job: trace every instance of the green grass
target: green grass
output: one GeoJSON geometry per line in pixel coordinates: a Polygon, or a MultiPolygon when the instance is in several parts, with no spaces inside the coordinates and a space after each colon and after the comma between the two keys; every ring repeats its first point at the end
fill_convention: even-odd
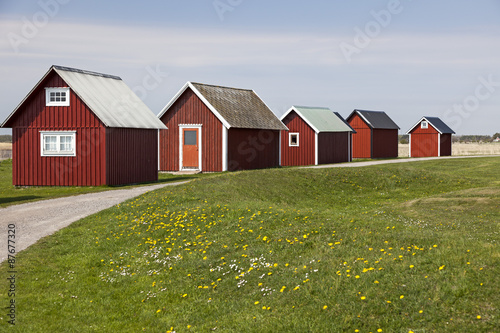
{"type": "MultiPolygon", "coordinates": [[[[195,180],[186,185],[154,191],[77,222],[36,244],[16,257],[16,325],[9,330],[13,332],[190,332],[379,332],[495,332],[500,325],[498,305],[499,285],[500,158],[476,158],[416,162],[356,168],[310,169],[276,169],[228,173],[195,180]]],[[[7,280],[0,280],[0,298],[7,307],[7,280]]],[[[0,330],[8,327],[5,308],[0,319],[0,330]]],[[[7,262],[0,267],[0,276],[7,277],[7,262]]]]}
{"type": "Polygon", "coordinates": [[[189,175],[177,176],[160,172],[158,182],[143,184],[139,184],[123,186],[88,186],[84,187],[74,186],[38,186],[20,187],[12,185],[12,159],[0,161],[0,207],[6,207],[12,205],[28,202],[53,198],[62,197],[80,194],[105,191],[116,189],[128,188],[137,186],[150,185],[157,183],[173,182],[198,178],[203,175],[189,175]]]}

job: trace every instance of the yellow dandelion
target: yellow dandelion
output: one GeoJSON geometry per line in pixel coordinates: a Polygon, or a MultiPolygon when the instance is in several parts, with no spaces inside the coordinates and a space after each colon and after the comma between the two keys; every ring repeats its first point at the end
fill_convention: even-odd
{"type": "Polygon", "coordinates": [[[367,298],[365,296],[361,296],[361,300],[365,300],[367,298]]]}
{"type": "Polygon", "coordinates": [[[400,299],[403,299],[404,297],[404,295],[402,295],[401,294],[400,299]]]}
{"type": "Polygon", "coordinates": [[[256,305],[260,303],[259,301],[255,301],[254,305],[255,304],[256,305]]]}
{"type": "Polygon", "coordinates": [[[481,319],[481,316],[479,315],[478,314],[476,318],[478,319],[481,319]]]}
{"type": "Polygon", "coordinates": [[[326,310],[328,306],[326,305],[324,305],[323,308],[323,310],[326,310]]]}

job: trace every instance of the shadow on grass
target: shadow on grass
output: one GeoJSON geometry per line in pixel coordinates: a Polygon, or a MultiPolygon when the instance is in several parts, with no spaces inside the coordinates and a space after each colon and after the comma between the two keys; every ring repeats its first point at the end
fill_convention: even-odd
{"type": "Polygon", "coordinates": [[[0,196],[0,206],[4,204],[8,204],[13,203],[20,201],[25,202],[23,201],[28,201],[42,198],[42,196],[36,196],[33,195],[29,196],[19,196],[15,197],[1,198],[0,196]]]}

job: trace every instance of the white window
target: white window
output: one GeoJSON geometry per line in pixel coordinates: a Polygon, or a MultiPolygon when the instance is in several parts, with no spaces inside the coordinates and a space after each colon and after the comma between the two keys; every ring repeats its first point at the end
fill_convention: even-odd
{"type": "Polygon", "coordinates": [[[60,132],[41,132],[41,156],[76,156],[76,132],[72,131],[64,131],[60,132]]]}
{"type": "Polygon", "coordinates": [[[289,146],[294,146],[298,147],[299,145],[299,133],[289,133],[289,146]]]}
{"type": "Polygon", "coordinates": [[[428,122],[426,121],[422,121],[421,124],[421,128],[423,129],[427,129],[428,127],[428,122]]]}
{"type": "Polygon", "coordinates": [[[70,88],[46,88],[46,106],[69,106],[70,104],[69,92],[70,88]]]}

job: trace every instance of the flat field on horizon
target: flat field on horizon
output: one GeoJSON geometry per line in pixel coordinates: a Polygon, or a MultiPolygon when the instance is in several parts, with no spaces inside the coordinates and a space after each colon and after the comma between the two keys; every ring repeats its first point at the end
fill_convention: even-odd
{"type": "MultiPolygon", "coordinates": [[[[455,156],[486,155],[500,155],[500,143],[452,143],[452,155],[455,156]]],[[[399,151],[398,152],[399,157],[407,157],[409,152],[409,144],[398,144],[399,151]]]]}

